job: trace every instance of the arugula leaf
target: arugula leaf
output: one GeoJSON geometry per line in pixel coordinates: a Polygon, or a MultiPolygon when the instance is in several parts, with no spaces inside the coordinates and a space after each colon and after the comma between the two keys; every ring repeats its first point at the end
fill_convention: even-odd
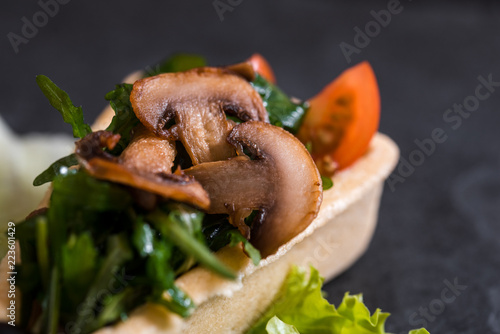
{"type": "Polygon", "coordinates": [[[296,328],[292,325],[289,325],[280,320],[277,316],[275,316],[270,319],[266,325],[266,332],[269,334],[300,334],[296,328]]]}
{"type": "Polygon", "coordinates": [[[321,175],[322,183],[323,190],[327,190],[333,187],[334,184],[332,179],[330,177],[322,176],[321,175]]]}
{"type": "MultiPolygon", "coordinates": [[[[49,212],[56,211],[66,211],[69,216],[65,218],[74,218],[94,212],[114,212],[126,210],[130,205],[132,200],[130,194],[121,187],[113,183],[102,181],[94,178],[81,170],[71,170],[65,175],[59,175],[53,181],[53,188],[49,212]]],[[[72,220],[69,219],[63,223],[67,224],[72,220]]],[[[86,221],[91,220],[86,217],[82,217],[86,221]]]]}
{"type": "Polygon", "coordinates": [[[102,310],[99,314],[96,323],[97,323],[96,327],[100,328],[119,319],[127,319],[127,314],[134,306],[138,305],[137,301],[142,299],[141,297],[146,293],[145,289],[136,286],[132,287],[129,286],[119,293],[112,295],[107,295],[102,302],[103,306],[102,310]]]}
{"type": "MultiPolygon", "coordinates": [[[[303,334],[315,333],[336,334],[386,334],[384,327],[389,313],[385,313],[378,309],[371,315],[369,309],[364,305],[362,295],[351,295],[347,292],[337,309],[324,298],[321,289],[323,279],[317,270],[311,267],[308,279],[304,269],[294,266],[291,270],[272,305],[250,329],[246,334],[265,333],[268,327],[272,330],[267,333],[289,333],[290,327],[284,327],[289,332],[273,330],[279,323],[277,319],[290,326],[294,326],[297,331],[303,334]]],[[[410,334],[429,334],[424,328],[416,331],[411,331],[410,334]]]]}
{"type": "Polygon", "coordinates": [[[98,253],[91,235],[88,231],[78,235],[72,233],[62,250],[62,278],[65,288],[65,296],[72,301],[73,305],[77,305],[85,296],[85,290],[91,283],[97,268],[98,262],[98,253]]]}
{"type": "Polygon", "coordinates": [[[53,189],[50,200],[50,205],[47,212],[48,222],[48,233],[50,237],[50,253],[56,265],[62,265],[61,255],[63,246],[67,243],[67,237],[71,232],[78,233],[89,231],[97,244],[97,237],[105,240],[113,227],[117,225],[125,225],[126,221],[123,216],[123,212],[131,205],[131,195],[121,187],[115,184],[95,179],[81,170],[69,170],[66,175],[59,175],[54,178],[52,185],[53,189]]]}
{"type": "Polygon", "coordinates": [[[84,333],[93,332],[99,328],[99,324],[95,316],[96,310],[100,309],[99,305],[102,301],[98,297],[102,291],[110,292],[109,287],[114,285],[113,284],[116,279],[115,276],[127,261],[131,260],[133,256],[126,237],[123,234],[110,236],[108,240],[107,254],[98,272],[93,281],[93,283],[87,291],[86,296],[77,313],[78,315],[74,324],[74,328],[79,328],[84,333]]]}
{"type": "Polygon", "coordinates": [[[150,298],[151,301],[165,306],[172,311],[184,317],[189,316],[195,308],[195,304],[183,291],[176,287],[174,282],[175,274],[173,269],[170,264],[173,249],[173,245],[164,238],[153,237],[153,245],[154,251],[148,257],[146,265],[146,271],[149,283],[153,286],[152,296],[150,298]]]}
{"type": "Polygon", "coordinates": [[[75,154],[71,154],[58,160],[53,163],[45,170],[34,179],[33,184],[35,186],[39,186],[53,180],[55,176],[66,173],[68,168],[78,164],[77,158],[75,154]]]}
{"type": "Polygon", "coordinates": [[[154,251],[149,256],[146,263],[146,273],[152,285],[162,292],[172,286],[175,278],[174,272],[169,263],[172,253],[173,245],[157,237],[153,237],[153,245],[154,251]]]}
{"type": "Polygon", "coordinates": [[[59,268],[55,265],[52,270],[49,289],[47,295],[47,302],[41,307],[44,311],[43,322],[44,333],[51,334],[56,334],[59,327],[60,300],[61,294],[60,277],[59,268]]]}
{"type": "Polygon", "coordinates": [[[138,221],[136,222],[132,236],[132,240],[133,244],[138,251],[141,257],[146,257],[154,252],[154,235],[155,231],[151,227],[149,224],[143,222],[142,219],[138,219],[138,221]]]}
{"type": "Polygon", "coordinates": [[[182,53],[178,53],[171,56],[158,64],[152,68],[147,68],[145,77],[157,75],[162,73],[177,72],[189,70],[193,68],[202,67],[207,65],[205,58],[199,55],[182,53]]]}
{"type": "Polygon", "coordinates": [[[192,314],[196,306],[186,293],[180,289],[176,286],[172,285],[169,289],[165,290],[162,295],[161,298],[152,299],[153,301],[168,308],[170,310],[178,314],[183,317],[187,317],[192,314]],[[169,295],[167,299],[163,294],[169,295]]]}
{"type": "Polygon", "coordinates": [[[111,106],[115,112],[115,115],[106,130],[120,135],[121,137],[119,142],[113,153],[118,154],[127,146],[131,138],[131,132],[134,127],[140,123],[133,110],[130,100],[130,95],[133,88],[132,84],[123,83],[116,85],[114,90],[106,94],[105,99],[109,101],[111,106]]]}
{"type": "Polygon", "coordinates": [[[36,221],[36,241],[37,259],[39,264],[40,270],[40,274],[42,282],[45,288],[47,289],[50,275],[50,263],[49,252],[47,248],[49,239],[48,232],[48,226],[47,218],[44,216],[35,217],[36,221]]]}
{"type": "Polygon", "coordinates": [[[92,132],[91,127],[84,122],[82,108],[74,106],[68,94],[51,81],[49,78],[43,75],[38,75],[36,78],[36,82],[53,107],[61,113],[65,122],[71,125],[73,129],[73,134],[75,138],[82,138],[87,134],[92,132]]]}
{"type": "Polygon", "coordinates": [[[201,226],[202,214],[199,212],[182,205],[177,205],[176,208],[167,214],[158,209],[147,216],[156,228],[175,245],[184,252],[194,257],[199,263],[212,270],[224,277],[232,279],[236,277],[234,272],[221,263],[211,251],[204,243],[201,231],[201,226]]]}
{"type": "Polygon", "coordinates": [[[164,236],[160,236],[150,225],[139,218],[135,224],[132,240],[135,247],[142,257],[146,258],[145,276],[147,284],[152,288],[149,299],[151,302],[163,305],[172,311],[184,317],[190,316],[195,307],[194,302],[181,290],[175,286],[174,280],[176,275],[172,263],[172,258],[174,247],[172,243],[164,236]]]}
{"type": "Polygon", "coordinates": [[[252,261],[254,265],[258,265],[261,259],[261,255],[259,251],[237,230],[233,230],[229,232],[231,240],[229,245],[232,247],[237,246],[240,242],[244,244],[243,245],[245,253],[249,256],[252,261]]]}
{"type": "Polygon", "coordinates": [[[308,107],[306,103],[295,103],[284,93],[276,86],[268,81],[258,74],[256,74],[256,78],[251,83],[254,89],[260,94],[269,116],[270,124],[284,128],[293,134],[297,133],[308,107]]]}

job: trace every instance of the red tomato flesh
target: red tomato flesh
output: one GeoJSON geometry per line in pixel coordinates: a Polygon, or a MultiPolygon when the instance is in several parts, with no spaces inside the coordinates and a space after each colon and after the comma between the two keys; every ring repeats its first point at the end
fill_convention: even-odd
{"type": "Polygon", "coordinates": [[[378,130],[380,115],[380,99],[378,85],[372,68],[368,62],[363,62],[344,71],[341,75],[328,85],[318,94],[309,100],[310,107],[299,130],[297,136],[309,149],[322,175],[331,176],[335,171],[348,167],[366,152],[373,136],[378,130]]]}
{"type": "Polygon", "coordinates": [[[257,53],[254,53],[247,61],[251,63],[254,70],[258,73],[268,81],[276,85],[276,81],[274,73],[271,67],[265,58],[261,55],[257,53]]]}

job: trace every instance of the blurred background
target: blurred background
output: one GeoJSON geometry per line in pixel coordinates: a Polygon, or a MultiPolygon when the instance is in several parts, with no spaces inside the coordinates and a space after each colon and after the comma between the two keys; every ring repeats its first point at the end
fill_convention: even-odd
{"type": "MultiPolygon", "coordinates": [[[[32,133],[71,135],[70,128],[49,104],[36,85],[35,74],[45,74],[70,94],[74,104],[82,105],[87,122],[91,122],[107,104],[103,96],[132,71],[147,68],[174,52],[198,53],[206,56],[210,64],[219,65],[240,62],[257,51],[266,57],[274,69],[279,86],[288,94],[307,100],[345,69],[367,59],[375,70],[381,91],[382,107],[380,131],[392,137],[400,147],[402,160],[386,187],[381,206],[379,224],[367,253],[351,268],[325,286],[329,299],[338,305],[345,291],[362,292],[369,308],[379,307],[392,313],[387,323],[388,332],[401,333],[423,325],[432,333],[500,333],[500,130],[500,6],[499,2],[433,1],[289,1],[211,0],[205,1],[109,1],[55,0],[4,2],[0,16],[1,48],[0,113],[13,132],[10,136],[32,133]],[[439,143],[432,139],[434,131],[444,133],[439,143]]],[[[27,161],[31,164],[56,160],[46,150],[34,148],[27,161]]],[[[0,151],[3,166],[13,150],[2,137],[0,151]]],[[[12,186],[10,171],[3,167],[2,188],[12,186]]],[[[66,138],[52,142],[63,150],[71,146],[66,138]]],[[[14,201],[14,194],[6,194],[2,201],[14,201]]]]}

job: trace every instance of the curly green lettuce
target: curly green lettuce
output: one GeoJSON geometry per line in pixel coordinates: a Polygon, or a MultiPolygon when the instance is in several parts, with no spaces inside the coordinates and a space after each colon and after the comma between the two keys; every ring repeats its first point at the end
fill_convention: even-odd
{"type": "MultiPolygon", "coordinates": [[[[377,309],[372,315],[364,304],[361,294],[355,295],[345,294],[341,303],[337,308],[324,298],[321,289],[324,280],[316,269],[311,266],[309,278],[305,269],[294,266],[291,270],[286,280],[272,305],[246,334],[266,333],[271,334],[282,334],[297,333],[306,334],[313,333],[336,334],[385,334],[385,322],[390,314],[377,309]]],[[[410,331],[410,334],[430,334],[424,329],[410,331]]]]}

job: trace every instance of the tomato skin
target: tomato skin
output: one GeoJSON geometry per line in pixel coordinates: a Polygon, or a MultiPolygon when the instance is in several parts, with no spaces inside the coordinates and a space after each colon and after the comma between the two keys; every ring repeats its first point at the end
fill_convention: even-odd
{"type": "Polygon", "coordinates": [[[308,147],[322,175],[331,176],[335,170],[341,170],[351,165],[366,152],[373,136],[378,130],[380,115],[380,99],[378,85],[372,68],[368,62],[363,62],[346,70],[337,78],[329,84],[318,94],[309,100],[310,107],[305,117],[297,136],[308,147]]]}
{"type": "Polygon", "coordinates": [[[276,81],[274,73],[271,67],[267,61],[263,56],[258,53],[254,53],[247,61],[251,63],[254,70],[258,73],[268,81],[276,85],[276,81]]]}

